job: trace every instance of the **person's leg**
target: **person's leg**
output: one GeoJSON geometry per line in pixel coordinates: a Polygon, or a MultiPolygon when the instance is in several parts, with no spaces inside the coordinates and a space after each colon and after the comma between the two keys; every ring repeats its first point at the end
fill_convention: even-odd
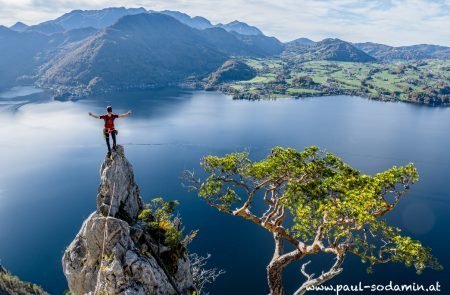
{"type": "Polygon", "coordinates": [[[115,151],[116,147],[116,131],[114,130],[111,134],[113,141],[113,148],[115,151]]]}
{"type": "Polygon", "coordinates": [[[108,150],[109,154],[111,151],[109,136],[109,133],[107,132],[105,132],[105,137],[106,143],[108,150]]]}

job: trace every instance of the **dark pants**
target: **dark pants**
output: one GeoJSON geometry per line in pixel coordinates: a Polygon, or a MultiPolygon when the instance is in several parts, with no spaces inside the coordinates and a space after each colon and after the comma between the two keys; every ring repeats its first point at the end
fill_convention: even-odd
{"type": "Polygon", "coordinates": [[[117,148],[116,147],[116,130],[113,130],[111,133],[104,131],[105,138],[109,153],[110,151],[111,153],[110,139],[110,135],[109,137],[110,133],[113,140],[113,149],[117,148]]]}

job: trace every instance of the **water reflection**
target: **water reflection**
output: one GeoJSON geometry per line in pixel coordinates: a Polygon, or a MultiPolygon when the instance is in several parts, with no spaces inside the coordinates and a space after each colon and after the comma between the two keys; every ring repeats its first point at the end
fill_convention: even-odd
{"type": "Polygon", "coordinates": [[[44,92],[44,90],[37,88],[33,86],[21,86],[17,87],[14,87],[8,90],[2,91],[0,91],[0,98],[7,98],[5,99],[11,98],[15,98],[27,96],[39,93],[44,92]]]}

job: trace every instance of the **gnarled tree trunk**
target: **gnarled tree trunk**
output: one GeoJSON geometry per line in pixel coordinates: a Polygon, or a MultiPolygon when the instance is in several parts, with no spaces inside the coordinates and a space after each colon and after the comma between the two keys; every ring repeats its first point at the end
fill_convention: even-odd
{"type": "Polygon", "coordinates": [[[267,275],[270,292],[271,295],[284,295],[284,290],[282,282],[282,274],[284,267],[280,267],[276,262],[272,261],[267,267],[267,275]]]}
{"type": "Polygon", "coordinates": [[[282,279],[282,275],[285,267],[293,261],[300,259],[303,255],[303,253],[297,249],[287,253],[284,253],[283,244],[283,238],[280,233],[275,232],[273,235],[275,244],[275,248],[273,257],[271,261],[267,267],[267,275],[270,292],[271,295],[285,295],[282,279]]]}

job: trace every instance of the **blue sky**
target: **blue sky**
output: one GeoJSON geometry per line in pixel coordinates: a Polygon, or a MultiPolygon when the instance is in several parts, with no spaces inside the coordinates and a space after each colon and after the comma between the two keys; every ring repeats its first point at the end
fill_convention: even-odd
{"type": "Polygon", "coordinates": [[[259,27],[267,35],[274,36],[285,42],[300,37],[307,37],[317,40],[329,37],[335,37],[354,42],[371,41],[393,45],[406,45],[422,43],[440,44],[450,46],[450,0],[289,0],[147,0],[28,0],[0,0],[0,23],[4,25],[10,25],[19,20],[29,24],[35,24],[58,16],[73,9],[96,9],[113,6],[140,7],[156,10],[170,9],[182,11],[191,15],[200,15],[206,17],[214,23],[223,22],[229,22],[237,19],[259,27]]]}

